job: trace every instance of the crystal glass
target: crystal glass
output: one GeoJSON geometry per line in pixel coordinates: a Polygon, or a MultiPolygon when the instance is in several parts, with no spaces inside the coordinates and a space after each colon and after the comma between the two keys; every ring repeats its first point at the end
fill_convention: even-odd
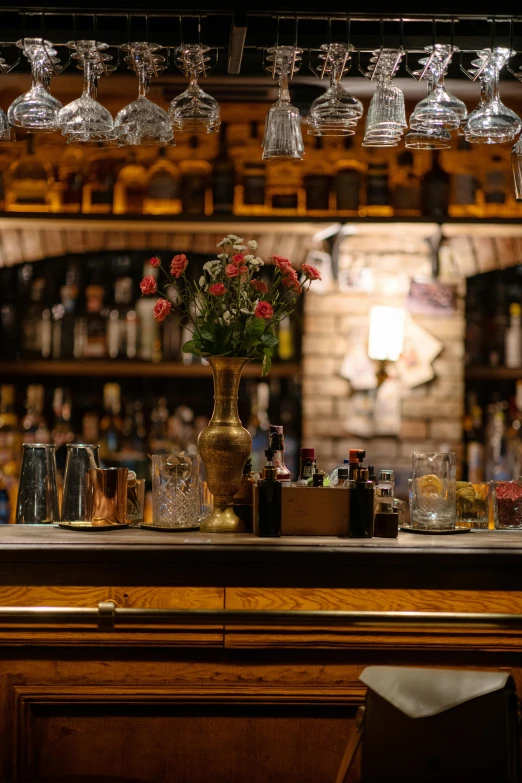
{"type": "Polygon", "coordinates": [[[207,133],[216,132],[221,124],[219,104],[214,98],[203,91],[198,83],[199,76],[206,73],[206,63],[211,59],[205,55],[210,49],[200,44],[188,44],[180,47],[177,51],[177,60],[178,66],[189,79],[189,87],[179,96],[171,101],[168,112],[174,132],[201,133],[207,133]]]}
{"type": "Polygon", "coordinates": [[[496,529],[522,529],[522,481],[500,481],[492,482],[492,488],[494,519],[494,524],[496,529]]]}
{"type": "Polygon", "coordinates": [[[412,149],[432,150],[435,149],[447,149],[451,147],[451,136],[450,132],[442,128],[429,128],[425,126],[410,131],[404,136],[405,147],[412,149]]]}
{"type": "Polygon", "coordinates": [[[456,519],[456,453],[420,453],[414,452],[412,460],[413,473],[411,495],[411,507],[412,527],[417,528],[438,530],[454,528],[456,519]]]}
{"type": "Polygon", "coordinates": [[[515,197],[517,201],[522,201],[522,135],[513,148],[511,154],[512,169],[514,182],[515,197]]]}
{"type": "Polygon", "coordinates": [[[145,487],[145,479],[138,479],[133,471],[129,471],[127,483],[127,510],[126,517],[131,526],[137,526],[143,523],[144,519],[145,487]]]}
{"type": "Polygon", "coordinates": [[[456,526],[475,529],[487,529],[489,520],[490,484],[485,482],[481,483],[477,483],[458,481],[456,484],[456,526]]]}
{"type": "Polygon", "coordinates": [[[353,46],[342,43],[334,43],[321,45],[323,52],[319,57],[325,62],[324,69],[330,76],[330,88],[312,103],[307,118],[308,134],[316,136],[342,136],[354,134],[358,119],[362,116],[363,110],[362,103],[344,89],[341,83],[342,77],[347,68],[353,46]]]}
{"type": "Polygon", "coordinates": [[[302,159],[304,152],[299,111],[290,103],[289,84],[289,78],[298,66],[301,50],[291,46],[277,46],[269,50],[267,60],[273,63],[273,73],[279,77],[279,92],[278,101],[270,108],[266,118],[265,129],[262,145],[263,149],[262,159],[266,160],[271,159],[302,159]]]}
{"type": "Polygon", "coordinates": [[[94,444],[67,444],[64,483],[62,502],[62,521],[79,524],[83,523],[90,525],[92,511],[87,495],[87,473],[91,468],[100,466],[99,457],[99,446],[94,444]]]}
{"type": "Polygon", "coordinates": [[[484,143],[489,144],[513,141],[522,128],[522,122],[519,116],[504,105],[499,96],[499,78],[500,72],[514,52],[504,47],[496,47],[492,49],[485,49],[477,53],[478,57],[472,64],[475,68],[471,72],[479,75],[481,83],[481,99],[478,107],[469,115],[465,133],[466,139],[473,143],[484,143]]]}
{"type": "Polygon", "coordinates": [[[49,93],[51,75],[53,71],[53,65],[59,62],[51,42],[40,38],[25,38],[17,42],[17,46],[22,49],[25,55],[31,64],[32,78],[32,85],[30,90],[16,99],[8,109],[8,119],[11,125],[22,127],[31,132],[52,132],[57,130],[57,116],[63,105],[49,93]]]}
{"type": "Polygon", "coordinates": [[[189,456],[184,452],[176,454],[168,454],[152,455],[153,525],[172,528],[193,528],[199,526],[200,504],[199,473],[200,469],[198,456],[189,456]]]}
{"type": "Polygon", "coordinates": [[[427,96],[417,104],[410,118],[410,126],[411,130],[436,129],[456,130],[467,121],[467,108],[463,102],[447,91],[444,82],[444,78],[456,48],[449,45],[434,44],[425,48],[427,56],[419,61],[424,68],[415,74],[427,80],[427,96]]]}
{"type": "Polygon", "coordinates": [[[138,77],[138,98],[119,112],[116,116],[114,125],[119,134],[121,140],[128,144],[153,146],[158,145],[162,146],[172,143],[174,137],[170,118],[166,111],[146,97],[148,90],[150,78],[164,70],[165,58],[155,53],[161,48],[159,45],[142,42],[135,42],[121,48],[130,53],[124,58],[130,67],[135,71],[138,77]]]}
{"type": "Polygon", "coordinates": [[[57,486],[55,444],[23,444],[23,451],[21,472],[18,493],[16,515],[16,524],[50,524],[57,523],[60,519],[57,486]]]}
{"type": "Polygon", "coordinates": [[[367,147],[397,146],[407,125],[406,120],[404,98],[402,91],[392,83],[392,79],[398,68],[403,55],[402,49],[381,49],[374,51],[370,61],[368,76],[377,79],[377,89],[372,98],[366,119],[365,133],[362,146],[367,147]]]}
{"type": "Polygon", "coordinates": [[[82,96],[66,105],[58,114],[58,125],[69,143],[88,144],[103,142],[111,142],[117,145],[118,139],[118,133],[114,127],[114,122],[111,113],[97,101],[97,82],[102,73],[108,70],[112,70],[112,66],[105,64],[113,57],[103,52],[109,45],[91,40],[81,40],[68,43],[69,48],[74,49],[72,57],[78,61],[78,67],[84,71],[84,80],[82,96]]]}

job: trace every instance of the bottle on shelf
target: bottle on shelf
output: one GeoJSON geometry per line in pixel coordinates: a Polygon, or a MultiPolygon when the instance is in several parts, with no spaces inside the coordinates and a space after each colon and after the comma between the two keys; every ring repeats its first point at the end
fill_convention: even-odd
{"type": "Polygon", "coordinates": [[[85,289],[86,305],[86,311],[84,315],[79,317],[76,329],[75,342],[82,347],[82,358],[102,359],[107,357],[108,353],[107,334],[107,311],[103,308],[104,290],[102,285],[91,284],[85,289]]]}
{"type": "Polygon", "coordinates": [[[300,459],[299,474],[297,482],[298,485],[307,486],[312,480],[312,478],[317,469],[315,457],[315,450],[312,448],[300,448],[300,459]]]}
{"type": "Polygon", "coordinates": [[[475,403],[471,407],[469,416],[465,417],[464,425],[465,460],[467,475],[467,480],[473,483],[479,483],[484,481],[484,444],[483,413],[482,409],[479,405],[475,403]]]}
{"type": "Polygon", "coordinates": [[[79,358],[83,356],[83,349],[81,324],[76,315],[78,288],[75,284],[66,284],[60,288],[60,303],[52,307],[52,359],[64,359],[79,358]]]}
{"type": "Polygon", "coordinates": [[[263,472],[263,478],[257,483],[258,511],[258,520],[257,535],[261,537],[279,537],[281,533],[282,499],[282,485],[277,476],[277,469],[273,460],[274,455],[271,449],[265,450],[266,462],[263,472]]]}
{"type": "Polygon", "coordinates": [[[186,158],[179,163],[180,175],[180,186],[182,206],[182,214],[189,216],[210,216],[213,212],[211,179],[212,175],[212,168],[209,162],[203,158],[200,148],[200,141],[196,135],[189,138],[189,150],[186,158]]]}
{"type": "Polygon", "coordinates": [[[21,456],[21,447],[22,439],[20,425],[15,410],[15,386],[10,384],[0,385],[0,474],[11,475],[16,475],[20,464],[21,456]]]}
{"type": "Polygon", "coordinates": [[[50,358],[52,347],[52,332],[51,311],[45,302],[46,286],[46,280],[42,276],[31,281],[31,300],[22,322],[22,343],[21,350],[23,358],[50,358]]]}
{"type": "Polygon", "coordinates": [[[447,213],[452,217],[477,217],[481,215],[483,210],[482,203],[482,195],[478,175],[476,146],[467,141],[464,136],[459,136],[457,150],[453,153],[448,153],[448,159],[451,159],[451,167],[448,163],[451,172],[450,179],[450,199],[447,213]]]}
{"type": "Polygon", "coordinates": [[[37,157],[34,150],[34,138],[33,134],[28,134],[26,155],[12,161],[7,174],[7,187],[5,199],[5,211],[24,212],[48,212],[50,208],[50,195],[54,180],[54,174],[51,164],[37,157]]]}
{"type": "Polygon", "coordinates": [[[505,401],[495,401],[488,405],[485,480],[490,481],[510,480],[512,478],[509,465],[508,452],[506,442],[506,412],[509,404],[505,401]]]}
{"type": "Polygon", "coordinates": [[[89,214],[111,214],[113,209],[115,178],[117,163],[103,148],[100,142],[100,147],[87,162],[85,174],[85,181],[82,194],[82,212],[89,214]]]}
{"type": "Polygon", "coordinates": [[[366,176],[366,204],[363,212],[368,216],[373,217],[388,217],[393,215],[393,209],[390,202],[389,173],[389,167],[386,161],[383,160],[379,161],[369,161],[366,176]]]}
{"type": "Polygon", "coordinates": [[[235,188],[234,203],[234,213],[240,215],[250,215],[255,216],[267,214],[266,191],[266,166],[261,157],[261,143],[259,137],[259,125],[258,121],[251,121],[250,126],[250,138],[242,151],[239,167],[239,181],[235,188]]]}
{"type": "Polygon", "coordinates": [[[293,325],[291,317],[287,315],[279,322],[278,329],[278,336],[279,340],[277,348],[277,356],[280,361],[290,361],[294,359],[296,354],[294,334],[293,325]]]}
{"type": "Polygon", "coordinates": [[[22,421],[22,437],[24,443],[42,443],[46,444],[50,442],[50,434],[44,414],[45,390],[43,384],[32,384],[27,387],[27,392],[25,404],[26,413],[22,421]]]}
{"type": "Polygon", "coordinates": [[[121,408],[121,388],[119,384],[115,383],[109,383],[104,385],[103,392],[103,401],[104,413],[100,423],[100,458],[109,460],[112,456],[120,451],[122,431],[121,408]]]}
{"type": "Polygon", "coordinates": [[[116,279],[114,286],[114,306],[110,308],[107,324],[107,333],[108,353],[111,358],[119,358],[134,359],[137,355],[138,329],[137,314],[132,300],[133,296],[133,281],[131,277],[123,277],[116,279]]]}
{"type": "Polygon", "coordinates": [[[277,480],[284,482],[291,482],[291,473],[285,465],[285,460],[284,455],[285,449],[283,429],[283,425],[270,425],[268,436],[269,447],[273,452],[273,461],[277,471],[277,480]]]}
{"type": "Polygon", "coordinates": [[[421,181],[421,201],[422,215],[428,217],[440,220],[447,216],[448,212],[450,185],[450,176],[442,167],[440,163],[440,155],[438,150],[432,150],[432,167],[424,176],[421,181]]]}
{"type": "Polygon", "coordinates": [[[269,213],[276,215],[296,216],[306,214],[305,194],[302,186],[301,175],[301,170],[295,162],[288,162],[270,161],[267,167],[267,199],[269,207],[269,213]]]}
{"type": "Polygon", "coordinates": [[[148,214],[158,214],[173,215],[181,213],[180,178],[178,167],[167,157],[167,148],[161,147],[157,159],[149,171],[146,184],[144,206],[144,212],[148,214]]]}
{"type": "Polygon", "coordinates": [[[505,335],[508,324],[507,308],[506,304],[507,294],[506,287],[502,279],[497,277],[494,282],[493,295],[490,300],[493,305],[493,308],[488,315],[487,319],[486,336],[486,341],[487,361],[490,367],[502,367],[505,362],[505,335]]]}
{"type": "Polygon", "coordinates": [[[505,366],[509,368],[517,368],[522,367],[522,325],[521,321],[522,311],[521,305],[514,301],[509,308],[510,323],[505,332],[505,366]]]}
{"type": "Polygon", "coordinates": [[[323,139],[317,135],[314,139],[314,150],[310,153],[303,178],[303,185],[305,193],[305,205],[306,213],[315,216],[328,215],[333,207],[332,176],[328,157],[323,148],[323,139]]]}
{"type": "Polygon", "coordinates": [[[19,320],[16,300],[17,296],[17,275],[16,268],[12,267],[0,268],[0,358],[6,360],[16,358],[19,346],[19,320]]]}
{"type": "Polygon", "coordinates": [[[511,419],[509,427],[506,430],[506,443],[508,470],[511,479],[516,480],[522,475],[522,381],[518,380],[516,384],[516,392],[511,409],[511,419]]]}
{"type": "Polygon", "coordinates": [[[369,480],[368,468],[361,466],[356,468],[353,473],[353,477],[350,481],[350,523],[349,536],[353,538],[369,538],[373,537],[374,520],[374,483],[369,480]]]}
{"type": "Polygon", "coordinates": [[[397,161],[392,182],[391,203],[393,210],[394,216],[421,216],[420,186],[419,180],[414,171],[414,157],[411,151],[407,149],[397,156],[397,161]]]}
{"type": "Polygon", "coordinates": [[[482,182],[484,200],[483,211],[484,217],[506,217],[516,213],[511,210],[508,203],[508,196],[511,187],[509,171],[510,167],[506,156],[496,152],[489,156],[483,176],[483,184],[482,182]]]}
{"type": "Polygon", "coordinates": [[[349,488],[350,484],[349,483],[349,471],[347,467],[340,467],[337,472],[337,480],[335,484],[329,484],[332,486],[339,488],[349,488]]]}
{"type": "Polygon", "coordinates": [[[50,194],[52,212],[69,213],[79,213],[82,209],[82,205],[84,178],[84,160],[82,152],[73,146],[67,146],[59,161],[57,177],[50,194]]]}
{"type": "Polygon", "coordinates": [[[353,140],[352,136],[345,136],[343,154],[335,161],[334,194],[334,211],[341,216],[358,216],[361,206],[364,173],[367,167],[366,158],[361,149],[354,151],[353,146],[353,140]]]}
{"type": "Polygon", "coordinates": [[[235,165],[228,151],[227,123],[222,123],[220,130],[220,140],[218,153],[213,162],[212,169],[212,182],[213,210],[214,214],[232,214],[234,206],[234,197],[236,176],[235,165]]]}
{"type": "Polygon", "coordinates": [[[167,406],[167,399],[164,397],[160,397],[151,412],[150,418],[149,439],[149,453],[154,454],[168,453],[171,449],[171,444],[169,436],[169,414],[167,406]]]}
{"type": "Polygon", "coordinates": [[[145,167],[139,163],[135,152],[131,152],[128,157],[125,164],[119,171],[114,187],[114,214],[142,214],[144,210],[144,204],[147,181],[147,173],[145,167]]]}

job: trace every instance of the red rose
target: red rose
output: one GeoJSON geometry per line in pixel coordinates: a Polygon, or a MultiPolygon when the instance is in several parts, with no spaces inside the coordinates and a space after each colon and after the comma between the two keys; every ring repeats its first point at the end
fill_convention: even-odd
{"type": "Polygon", "coordinates": [[[141,281],[140,286],[141,291],[143,295],[150,295],[156,293],[157,289],[157,284],[155,278],[151,276],[147,276],[141,281]]]}
{"type": "Polygon", "coordinates": [[[158,256],[154,256],[149,260],[149,264],[153,267],[159,267],[161,263],[161,261],[159,257],[158,256]]]}
{"type": "Polygon", "coordinates": [[[211,295],[217,296],[221,296],[225,294],[227,290],[224,284],[220,283],[216,283],[212,285],[211,285],[208,290],[211,295]]]}
{"type": "Polygon", "coordinates": [[[246,266],[241,266],[238,268],[238,272],[240,275],[244,275],[249,273],[248,267],[246,266]]]}
{"type": "Polygon", "coordinates": [[[312,266],[307,264],[302,264],[302,270],[305,275],[307,280],[322,280],[319,272],[316,268],[312,266]]]}
{"type": "Polygon", "coordinates": [[[173,277],[178,278],[182,275],[188,265],[188,261],[185,254],[179,254],[174,256],[171,263],[170,272],[173,277]]]}
{"type": "Polygon", "coordinates": [[[225,269],[225,273],[228,278],[238,277],[239,271],[238,267],[231,263],[231,264],[226,265],[225,269]]]}
{"type": "Polygon", "coordinates": [[[239,253],[232,256],[232,263],[239,267],[240,266],[244,263],[244,255],[241,253],[239,253]]]}
{"type": "Polygon", "coordinates": [[[255,279],[251,281],[252,288],[253,287],[257,292],[262,293],[267,293],[269,289],[265,282],[261,280],[255,280],[255,279]]]}
{"type": "Polygon", "coordinates": [[[272,305],[268,302],[261,300],[257,305],[254,313],[255,317],[265,319],[270,319],[273,315],[273,310],[272,305]]]}
{"type": "Polygon", "coordinates": [[[302,288],[297,278],[286,276],[282,278],[283,285],[292,291],[299,294],[302,292],[302,288]]]}
{"type": "Polygon", "coordinates": [[[172,303],[164,299],[159,298],[156,303],[153,312],[154,318],[158,321],[162,321],[170,314],[172,307],[172,303]]]}
{"type": "Polygon", "coordinates": [[[292,265],[290,261],[286,258],[278,255],[272,255],[272,262],[282,271],[288,268],[292,269],[292,265]]]}

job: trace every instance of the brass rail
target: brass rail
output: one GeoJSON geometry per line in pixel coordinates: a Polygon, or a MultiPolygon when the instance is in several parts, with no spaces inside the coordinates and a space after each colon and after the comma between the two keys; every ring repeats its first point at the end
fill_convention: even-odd
{"type": "Polygon", "coordinates": [[[95,626],[102,631],[131,631],[137,626],[241,626],[247,628],[292,627],[320,627],[354,629],[419,629],[424,628],[496,630],[503,629],[522,630],[522,614],[488,613],[377,611],[273,611],[243,610],[181,610],[138,608],[119,608],[113,601],[99,602],[98,607],[52,607],[40,606],[18,607],[0,607],[0,627],[5,630],[12,626],[27,625],[32,627],[53,626],[55,630],[75,630],[74,626],[95,626]]]}

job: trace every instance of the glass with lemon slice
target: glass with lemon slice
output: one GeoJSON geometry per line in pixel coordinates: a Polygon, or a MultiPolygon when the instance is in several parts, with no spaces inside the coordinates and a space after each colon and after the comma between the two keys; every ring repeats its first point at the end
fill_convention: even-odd
{"type": "Polygon", "coordinates": [[[454,529],[456,521],[456,455],[452,452],[428,453],[414,452],[412,460],[413,474],[411,492],[411,523],[413,528],[439,530],[454,529]]]}

